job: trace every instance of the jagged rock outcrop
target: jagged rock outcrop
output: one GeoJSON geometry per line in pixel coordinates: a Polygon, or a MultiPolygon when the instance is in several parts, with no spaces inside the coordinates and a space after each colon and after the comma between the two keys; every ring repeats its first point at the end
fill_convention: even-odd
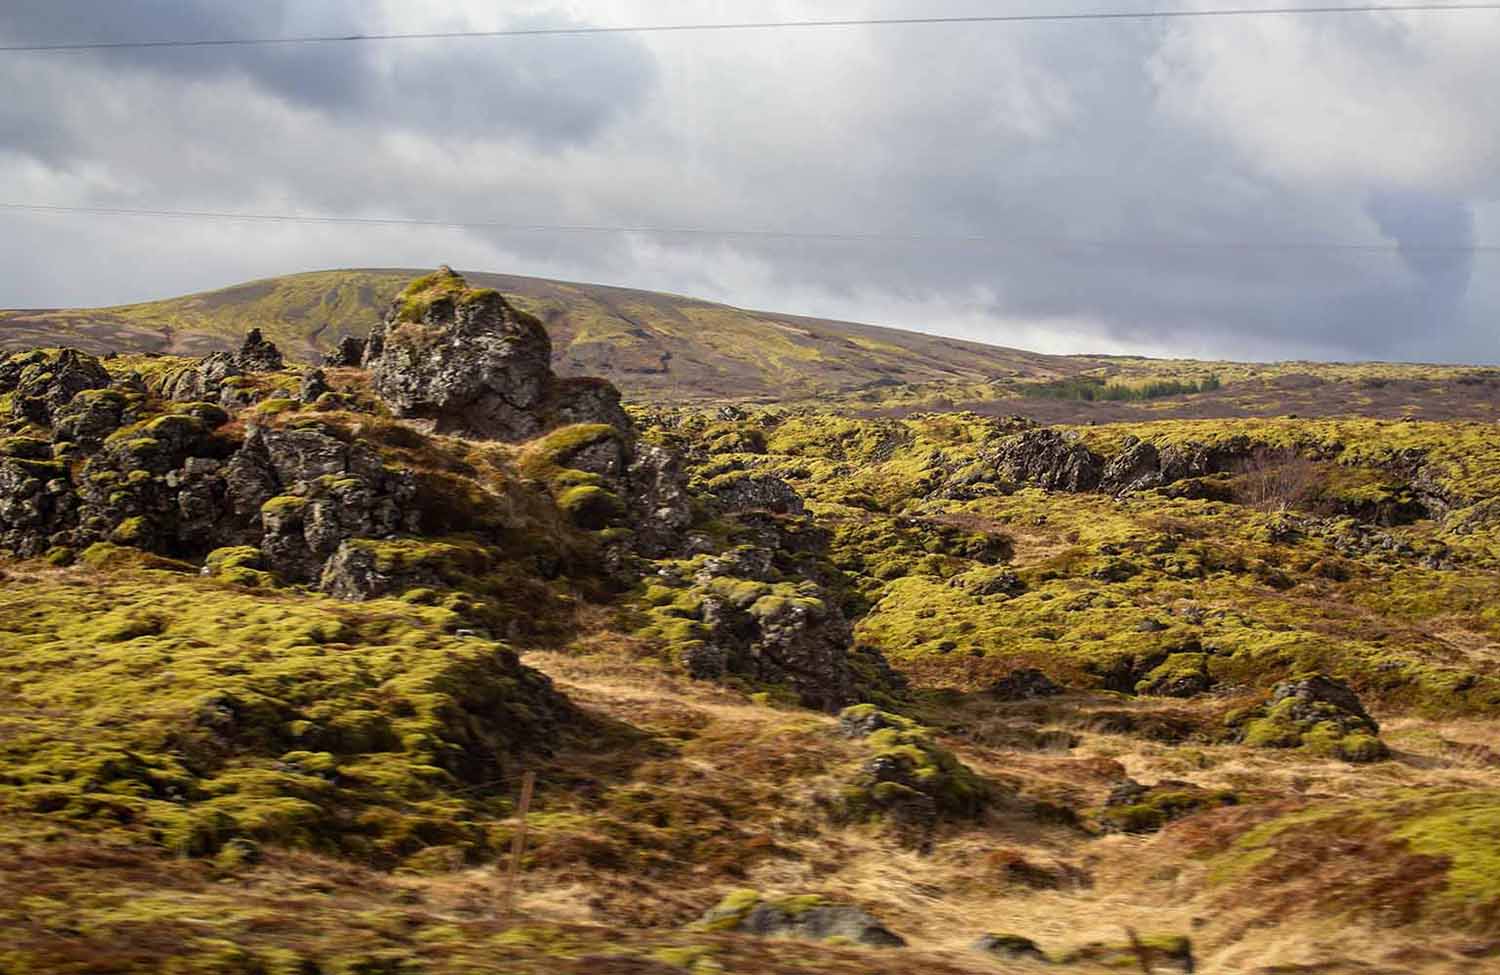
{"type": "Polygon", "coordinates": [[[972,772],[954,754],[936,742],[929,731],[904,716],[882,711],[869,703],[846,708],[840,715],[839,732],[846,737],[864,740],[872,753],[854,769],[833,813],[837,819],[885,821],[905,846],[925,850],[930,848],[937,827],[943,819],[976,819],[999,795],[995,787],[972,772]]]}
{"type": "Polygon", "coordinates": [[[1379,726],[1365,709],[1357,694],[1343,681],[1320,674],[1279,684],[1273,689],[1269,705],[1273,710],[1286,701],[1285,713],[1291,720],[1301,722],[1334,721],[1344,732],[1365,731],[1375,735],[1379,732],[1379,726]]]}
{"type": "Polygon", "coordinates": [[[278,372],[285,368],[284,358],[277,346],[264,338],[258,329],[251,329],[237,352],[218,352],[208,355],[196,364],[179,370],[165,377],[159,385],[162,398],[184,402],[213,402],[230,409],[236,409],[256,403],[262,393],[242,378],[254,373],[278,372]]]}
{"type": "Polygon", "coordinates": [[[328,353],[323,357],[322,364],[327,367],[342,368],[359,367],[362,363],[365,355],[367,340],[361,337],[350,335],[344,335],[334,350],[328,353]]]}
{"type": "Polygon", "coordinates": [[[403,532],[414,533],[422,529],[420,513],[415,504],[419,487],[412,473],[391,468],[373,451],[359,443],[346,443],[317,429],[267,430],[254,435],[264,451],[267,472],[281,493],[261,504],[261,548],[278,575],[296,581],[316,581],[323,575],[325,563],[351,538],[383,537],[403,532]]]}
{"type": "Polygon", "coordinates": [[[99,448],[110,434],[136,420],[143,396],[110,388],[93,388],[78,392],[68,403],[52,412],[52,438],[54,442],[90,450],[99,448]]]}
{"type": "Polygon", "coordinates": [[[1075,436],[1047,428],[1035,428],[1007,438],[987,454],[988,463],[961,471],[948,480],[938,494],[961,499],[977,496],[976,484],[985,483],[995,475],[1051,490],[1077,493],[1095,491],[1121,495],[1170,486],[1178,482],[1238,471],[1255,455],[1255,445],[1243,435],[1215,444],[1192,442],[1159,447],[1135,437],[1127,438],[1120,452],[1106,459],[1083,444],[1075,436]]]}
{"type": "Polygon", "coordinates": [[[54,545],[53,540],[72,523],[77,500],[71,494],[65,465],[52,460],[50,448],[46,442],[28,438],[0,439],[0,548],[11,549],[24,556],[40,555],[54,545]]]}
{"type": "Polygon", "coordinates": [[[73,349],[41,350],[13,355],[0,364],[0,393],[12,393],[11,416],[45,426],[50,424],[53,414],[65,406],[81,391],[106,387],[110,384],[109,374],[96,357],[73,349]]]}
{"type": "Polygon", "coordinates": [[[1164,483],[1159,455],[1156,446],[1133,437],[1127,440],[1123,450],[1108,461],[1101,474],[1100,489],[1108,493],[1123,494],[1157,487],[1164,483]]]}
{"type": "Polygon", "coordinates": [[[326,375],[321,368],[311,368],[304,371],[300,379],[298,393],[298,400],[305,404],[311,404],[330,391],[326,375]]]}
{"type": "Polygon", "coordinates": [[[701,638],[685,648],[681,660],[691,675],[701,679],[721,679],[735,674],[762,683],[787,685],[795,690],[804,705],[832,711],[854,699],[856,677],[847,658],[853,632],[847,620],[816,583],[768,582],[778,574],[749,565],[749,559],[706,563],[694,579],[701,638]]]}
{"type": "Polygon", "coordinates": [[[654,445],[637,444],[624,479],[626,508],[631,512],[635,529],[633,549],[645,558],[660,558],[678,549],[684,544],[684,534],[693,522],[692,506],[681,458],[671,451],[654,445]]]}
{"type": "Polygon", "coordinates": [[[569,423],[602,423],[628,428],[616,389],[601,380],[560,380],[551,370],[551,341],[539,320],[512,307],[497,291],[469,289],[461,276],[446,268],[414,283],[396,299],[383,322],[368,337],[363,360],[378,395],[397,416],[428,421],[435,431],[495,440],[525,440],[569,423]]]}
{"type": "Polygon", "coordinates": [[[235,358],[236,364],[245,372],[275,372],[285,368],[284,358],[278,347],[273,343],[265,339],[259,328],[252,328],[247,334],[235,358]]]}
{"type": "Polygon", "coordinates": [[[996,448],[990,459],[1001,474],[1013,480],[1031,483],[1051,491],[1085,492],[1099,487],[1104,468],[1103,459],[1072,436],[1047,428],[1024,431],[1004,441],[996,448]]]}
{"type": "Polygon", "coordinates": [[[805,505],[801,495],[784,480],[773,475],[755,472],[735,472],[715,478],[706,484],[706,491],[725,512],[735,512],[761,510],[784,514],[799,515],[804,513],[805,505]]]}

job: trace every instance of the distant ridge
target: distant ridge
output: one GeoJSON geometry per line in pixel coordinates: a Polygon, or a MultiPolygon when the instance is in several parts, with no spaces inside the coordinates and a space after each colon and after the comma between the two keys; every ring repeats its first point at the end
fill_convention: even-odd
{"type": "MultiPolygon", "coordinates": [[[[694,298],[640,290],[504,274],[465,271],[472,285],[495,288],[544,322],[553,338],[555,367],[561,374],[606,376],[632,398],[685,400],[728,397],[777,400],[906,383],[970,383],[1022,377],[1045,379],[1075,375],[1095,365],[1086,358],[1054,356],[876,326],[736,308],[694,298]]],[[[258,327],[292,356],[312,360],[349,334],[365,334],[403,284],[426,269],[354,269],[291,274],[180,297],[109,308],[0,311],[0,350],[67,344],[92,352],[155,352],[196,355],[233,346],[250,327],[258,327]]]]}

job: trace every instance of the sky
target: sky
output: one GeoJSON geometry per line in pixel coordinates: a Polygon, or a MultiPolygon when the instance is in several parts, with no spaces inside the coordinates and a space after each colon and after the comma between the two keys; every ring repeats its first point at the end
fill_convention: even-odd
{"type": "MultiPolygon", "coordinates": [[[[1489,100],[1500,85],[1500,11],[853,28],[409,41],[352,44],[0,54],[0,203],[398,218],[556,226],[681,228],[859,236],[856,240],[243,222],[0,210],[0,307],[93,307],[168,296],[284,273],[339,267],[448,265],[676,292],[752,308],[862,321],[1044,351],[1241,358],[1500,362],[1500,248],[1500,129],[1489,100]]],[[[622,25],[1253,6],[1262,0],[602,0],[579,2],[324,0],[9,0],[0,6],[0,44],[622,25]]]]}

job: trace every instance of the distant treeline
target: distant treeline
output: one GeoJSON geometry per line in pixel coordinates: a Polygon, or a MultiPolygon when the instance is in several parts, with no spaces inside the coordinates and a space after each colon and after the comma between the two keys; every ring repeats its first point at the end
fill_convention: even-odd
{"type": "Polygon", "coordinates": [[[1200,381],[1155,380],[1139,384],[1106,383],[1103,379],[1088,377],[1066,379],[1037,384],[1018,384],[1013,388],[1023,396],[1074,401],[1105,402],[1138,401],[1178,395],[1212,391],[1222,387],[1218,375],[1210,375],[1200,381]]]}

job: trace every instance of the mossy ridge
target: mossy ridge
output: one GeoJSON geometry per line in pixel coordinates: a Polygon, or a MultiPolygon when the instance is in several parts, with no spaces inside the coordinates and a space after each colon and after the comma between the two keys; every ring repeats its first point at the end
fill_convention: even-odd
{"type": "Polygon", "coordinates": [[[482,819],[503,813],[506,801],[494,795],[518,755],[541,746],[540,731],[566,719],[567,707],[502,646],[450,634],[459,619],[449,610],[387,600],[354,605],[314,596],[247,592],[202,579],[123,568],[108,576],[74,576],[77,585],[56,585],[50,577],[8,586],[0,597],[0,664],[13,688],[12,733],[0,747],[5,766],[0,799],[9,808],[39,810],[85,830],[136,831],[173,850],[208,855],[234,836],[335,851],[389,865],[436,843],[449,843],[475,857],[488,851],[482,819]],[[487,787],[452,793],[453,787],[476,782],[487,787]]]}

